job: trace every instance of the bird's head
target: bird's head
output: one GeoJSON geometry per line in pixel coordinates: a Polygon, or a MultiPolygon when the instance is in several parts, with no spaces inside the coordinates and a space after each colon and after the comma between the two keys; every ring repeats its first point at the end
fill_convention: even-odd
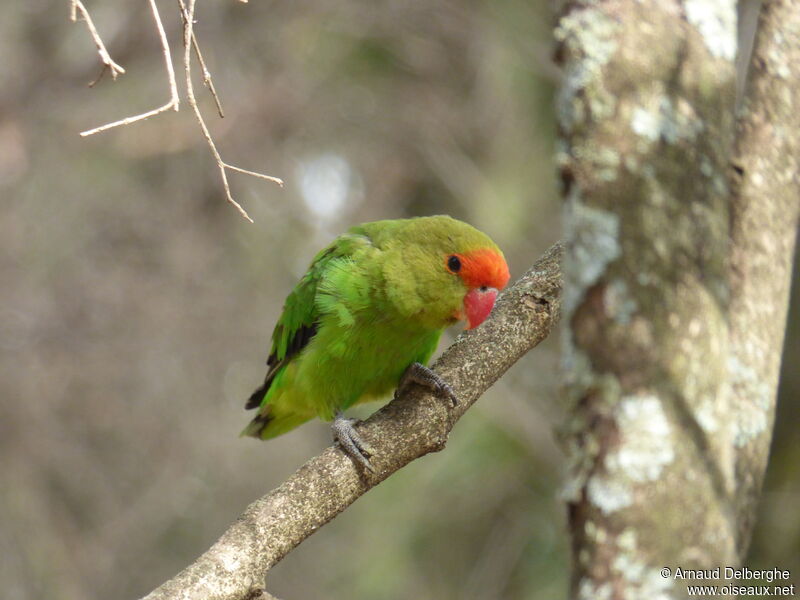
{"type": "Polygon", "coordinates": [[[466,252],[450,254],[446,257],[445,267],[448,272],[460,278],[466,290],[462,302],[463,308],[459,309],[455,315],[459,320],[466,319],[467,323],[466,329],[472,329],[481,324],[489,315],[493,307],[499,291],[504,288],[510,277],[508,267],[502,254],[497,248],[483,247],[466,252]]]}
{"type": "Polygon", "coordinates": [[[446,216],[411,219],[402,222],[402,229],[398,229],[392,245],[398,250],[387,264],[386,273],[389,283],[389,295],[401,312],[431,328],[442,328],[461,320],[467,320],[466,329],[475,328],[487,318],[493,307],[499,291],[506,285],[510,277],[508,267],[501,251],[488,236],[469,225],[446,216]]]}

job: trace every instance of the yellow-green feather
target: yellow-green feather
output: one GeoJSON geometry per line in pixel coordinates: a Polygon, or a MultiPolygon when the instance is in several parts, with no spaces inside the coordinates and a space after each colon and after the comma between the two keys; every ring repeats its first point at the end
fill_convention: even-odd
{"type": "Polygon", "coordinates": [[[316,255],[308,271],[288,297],[274,332],[270,360],[271,369],[264,386],[252,398],[259,403],[259,414],[241,434],[268,439],[286,432],[314,417],[331,420],[336,413],[356,403],[378,398],[392,390],[409,364],[416,362],[426,363],[435,350],[443,328],[454,322],[453,315],[460,308],[466,289],[462,281],[443,267],[448,254],[469,252],[481,248],[499,249],[486,235],[466,224],[445,216],[372,222],[354,227],[316,255]]]}

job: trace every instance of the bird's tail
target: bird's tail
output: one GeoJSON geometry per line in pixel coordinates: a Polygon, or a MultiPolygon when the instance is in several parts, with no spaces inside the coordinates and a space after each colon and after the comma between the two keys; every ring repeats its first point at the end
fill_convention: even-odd
{"type": "Polygon", "coordinates": [[[257,408],[261,405],[265,397],[270,382],[272,381],[268,380],[252,393],[248,399],[245,405],[245,409],[249,410],[257,408]]]}
{"type": "Polygon", "coordinates": [[[289,413],[290,414],[275,414],[271,405],[267,405],[262,408],[260,413],[244,428],[240,435],[242,437],[250,436],[264,440],[273,438],[285,433],[306,422],[312,417],[308,416],[289,413]]]}

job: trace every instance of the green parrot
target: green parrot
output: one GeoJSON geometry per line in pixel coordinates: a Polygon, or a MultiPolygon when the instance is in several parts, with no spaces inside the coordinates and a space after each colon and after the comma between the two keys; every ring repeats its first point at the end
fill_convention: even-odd
{"type": "Polygon", "coordinates": [[[499,290],[507,284],[510,275],[502,252],[488,236],[467,224],[444,215],[372,222],[352,227],[316,255],[306,273],[287,298],[273,334],[265,381],[250,397],[245,407],[259,412],[241,434],[267,440],[282,434],[315,417],[333,422],[334,439],[353,459],[371,471],[370,453],[353,426],[353,420],[342,415],[349,406],[375,399],[411,383],[424,384],[457,405],[457,400],[450,386],[425,365],[435,350],[444,328],[466,318],[468,329],[478,326],[490,313],[499,290]]]}

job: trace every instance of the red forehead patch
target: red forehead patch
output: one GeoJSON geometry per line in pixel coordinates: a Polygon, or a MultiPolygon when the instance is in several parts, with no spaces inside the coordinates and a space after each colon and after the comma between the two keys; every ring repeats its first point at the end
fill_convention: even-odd
{"type": "Polygon", "coordinates": [[[485,248],[475,251],[456,255],[460,261],[461,267],[457,273],[469,288],[475,288],[486,287],[495,288],[499,290],[505,287],[510,277],[508,267],[502,255],[494,250],[485,248]]]}

